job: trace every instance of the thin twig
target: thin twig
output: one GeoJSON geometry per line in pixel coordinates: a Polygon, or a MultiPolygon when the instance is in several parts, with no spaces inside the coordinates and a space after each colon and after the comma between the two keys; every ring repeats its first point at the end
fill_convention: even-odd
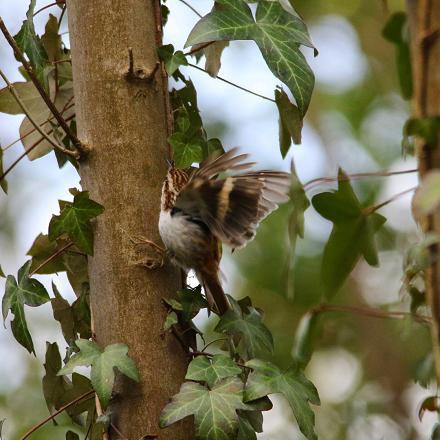
{"type": "Polygon", "coordinates": [[[73,242],[70,242],[58,250],[53,254],[46,259],[29,274],[30,277],[37,273],[38,271],[62,253],[74,244],[73,242]]]}
{"type": "Polygon", "coordinates": [[[111,427],[116,433],[119,436],[121,440],[128,440],[128,439],[112,422],[110,425],[111,427]]]}
{"type": "Polygon", "coordinates": [[[65,3],[62,9],[61,13],[58,20],[58,30],[59,32],[62,22],[63,18],[65,14],[67,6],[66,5],[65,3]]]}
{"type": "MultiPolygon", "coordinates": [[[[49,109],[52,113],[60,126],[71,140],[77,151],[76,155],[79,159],[87,153],[87,149],[70,129],[66,122],[59,112],[35,74],[33,68],[29,62],[27,61],[18,45],[7,29],[3,21],[0,16],[0,29],[13,50],[17,58],[22,64],[37,90],[49,109]]],[[[65,154],[72,155],[72,151],[66,150],[70,152],[65,154]]]]}
{"type": "MultiPolygon", "coordinates": [[[[230,85],[241,90],[261,98],[275,103],[275,100],[266,96],[260,94],[256,92],[250,90],[246,88],[232,82],[222,77],[218,76],[214,79],[217,79],[230,85]]],[[[199,67],[199,66],[189,63],[188,62],[188,66],[192,67],[209,75],[209,73],[204,69],[199,67]]]]}
{"type": "Polygon", "coordinates": [[[365,211],[368,213],[372,213],[375,212],[381,208],[396,200],[405,195],[416,190],[418,187],[416,186],[411,188],[410,188],[401,192],[396,194],[385,201],[377,205],[372,206],[368,208],[367,207],[365,211]]]}
{"type": "MultiPolygon", "coordinates": [[[[78,152],[66,149],[57,143],[52,139],[42,130],[37,122],[33,118],[25,105],[17,93],[13,85],[9,81],[1,69],[0,70],[0,75],[6,83],[9,90],[20,107],[31,123],[40,134],[56,149],[76,159],[79,157],[78,152]]],[[[1,18],[0,19],[0,28],[2,23],[1,18]]],[[[63,119],[63,120],[65,124],[65,120],[63,119]]]]}
{"type": "Polygon", "coordinates": [[[186,56],[189,56],[194,54],[195,53],[204,49],[215,43],[215,41],[212,41],[199,45],[194,46],[191,50],[183,54],[186,56]]]}
{"type": "Polygon", "coordinates": [[[362,316],[375,318],[386,319],[388,318],[393,319],[404,319],[410,317],[419,323],[428,325],[432,322],[430,317],[404,312],[393,312],[372,308],[341,305],[336,305],[323,303],[311,308],[310,313],[315,314],[326,312],[335,312],[350,313],[362,316]]]}
{"type": "Polygon", "coordinates": [[[316,178],[309,181],[304,184],[304,190],[308,190],[311,187],[319,183],[334,182],[353,180],[371,177],[387,177],[389,176],[406,174],[419,172],[417,168],[412,169],[397,171],[382,171],[367,173],[358,173],[352,174],[342,177],[331,177],[333,176],[326,177],[316,178]]]}
{"type": "Polygon", "coordinates": [[[178,0],[182,3],[195,13],[197,15],[201,18],[203,17],[202,14],[201,14],[191,5],[186,1],[184,0],[178,0]]]}
{"type": "Polygon", "coordinates": [[[58,410],[43,420],[33,427],[22,436],[19,440],[24,440],[26,439],[32,434],[48,422],[53,419],[68,408],[74,405],[80,401],[90,396],[96,392],[93,390],[91,390],[87,392],[78,397],[72,401],[63,406],[58,410]]]}

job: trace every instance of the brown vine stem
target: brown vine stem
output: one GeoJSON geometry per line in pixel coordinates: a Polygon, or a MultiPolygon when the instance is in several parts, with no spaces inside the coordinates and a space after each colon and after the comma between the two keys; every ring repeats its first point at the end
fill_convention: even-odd
{"type": "Polygon", "coordinates": [[[94,390],[91,390],[81,395],[72,401],[63,406],[58,410],[34,426],[22,436],[19,440],[24,440],[31,436],[32,434],[51,420],[52,420],[57,416],[68,408],[74,405],[82,400],[87,398],[91,396],[95,393],[94,390]]]}
{"type": "Polygon", "coordinates": [[[41,12],[42,12],[42,11],[57,5],[58,3],[59,2],[54,2],[50,4],[49,4],[45,6],[44,6],[38,10],[33,14],[33,18],[34,17],[41,12]]]}
{"type": "Polygon", "coordinates": [[[311,180],[307,182],[303,185],[304,190],[308,190],[312,187],[318,184],[322,183],[355,180],[372,177],[387,177],[396,175],[400,175],[414,173],[418,172],[417,168],[413,169],[404,170],[396,171],[382,171],[366,173],[359,173],[351,174],[341,178],[337,177],[327,176],[329,177],[316,178],[311,180]]]}
{"type": "MultiPolygon", "coordinates": [[[[228,84],[243,91],[268,101],[275,103],[275,100],[273,99],[258,93],[232,82],[222,77],[218,76],[215,79],[219,80],[228,84]]],[[[205,69],[201,68],[198,66],[191,63],[188,63],[188,67],[189,66],[196,69],[209,75],[209,74],[205,69]]]]}
{"type": "MultiPolygon", "coordinates": [[[[60,126],[71,140],[77,151],[76,156],[80,159],[87,154],[88,150],[80,141],[74,133],[70,129],[67,123],[58,110],[52,101],[39,80],[38,80],[30,63],[27,61],[18,45],[7,29],[1,17],[0,18],[0,29],[14,52],[16,57],[22,64],[29,76],[40,95],[55,118],[60,126]]],[[[70,152],[65,154],[72,155],[72,151],[66,150],[70,152]]]]}
{"type": "Polygon", "coordinates": [[[53,254],[46,259],[29,274],[30,277],[37,273],[38,271],[54,259],[65,251],[74,244],[73,242],[69,242],[58,250],[53,254]]]}
{"type": "Polygon", "coordinates": [[[327,312],[336,312],[349,313],[367,317],[386,319],[404,319],[410,317],[419,323],[427,325],[431,324],[432,321],[430,317],[404,312],[395,312],[385,311],[380,309],[359,307],[354,306],[338,305],[328,304],[324,303],[311,308],[309,313],[316,314],[327,312]]]}
{"type": "MultiPolygon", "coordinates": [[[[10,82],[1,69],[0,70],[0,75],[6,83],[9,90],[12,95],[24,113],[28,118],[31,123],[40,134],[42,136],[56,149],[64,153],[65,154],[78,159],[79,156],[77,152],[69,150],[63,147],[57,143],[52,139],[42,130],[37,122],[33,118],[25,105],[17,93],[14,87],[10,82]]],[[[0,28],[2,22],[0,17],[0,28]]],[[[65,122],[63,118],[64,124],[65,122]]]]}

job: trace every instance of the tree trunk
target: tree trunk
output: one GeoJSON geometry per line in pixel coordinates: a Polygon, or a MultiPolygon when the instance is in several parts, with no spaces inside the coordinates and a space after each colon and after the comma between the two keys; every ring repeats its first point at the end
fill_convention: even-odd
{"type": "MultiPolygon", "coordinates": [[[[435,117],[440,115],[440,41],[439,37],[440,23],[440,2],[436,0],[407,0],[411,35],[411,43],[414,85],[413,116],[417,118],[435,117]]],[[[436,261],[426,272],[426,287],[427,301],[431,308],[433,318],[432,331],[433,349],[435,360],[437,381],[440,385],[440,263],[439,254],[440,248],[438,244],[432,246],[430,251],[436,261]]],[[[416,152],[421,178],[429,171],[440,168],[440,145],[434,146],[429,146],[419,139],[416,144],[416,152]]],[[[440,235],[440,208],[435,213],[424,220],[422,226],[425,232],[433,232],[440,235]]]]}
{"type": "MultiPolygon", "coordinates": [[[[188,358],[180,344],[173,335],[162,330],[166,311],[160,299],[174,294],[180,285],[180,276],[176,269],[167,266],[164,270],[148,271],[133,264],[139,256],[139,251],[129,240],[129,235],[142,235],[153,240],[158,240],[157,227],[161,186],[166,170],[167,144],[167,114],[163,90],[168,86],[159,69],[154,69],[157,64],[156,46],[160,39],[160,5],[154,0],[133,0],[129,2],[118,0],[68,0],[68,10],[78,137],[92,150],[79,169],[83,187],[89,191],[92,199],[104,205],[105,211],[96,222],[94,257],[89,259],[92,313],[97,342],[103,346],[118,342],[126,343],[139,369],[141,384],[122,379],[117,382],[115,397],[111,405],[112,422],[129,440],[137,440],[143,436],[159,434],[158,420],[160,412],[170,397],[178,391],[185,374],[188,358]],[[127,80],[130,46],[133,50],[135,71],[140,68],[144,77],[154,70],[154,78],[127,80]]],[[[192,424],[185,421],[160,432],[160,440],[194,439],[192,424]]]]}

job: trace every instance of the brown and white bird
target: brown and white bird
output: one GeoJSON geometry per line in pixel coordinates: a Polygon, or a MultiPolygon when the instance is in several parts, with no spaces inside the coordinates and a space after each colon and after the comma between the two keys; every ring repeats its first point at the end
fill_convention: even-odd
{"type": "Polygon", "coordinates": [[[170,166],[162,188],[161,207],[159,223],[159,231],[167,252],[173,262],[186,271],[193,269],[206,294],[210,307],[221,315],[228,310],[229,304],[222,287],[219,276],[219,265],[221,257],[221,242],[233,248],[240,248],[253,238],[260,222],[281,203],[287,201],[290,184],[290,173],[275,171],[253,171],[227,177],[218,177],[221,173],[247,170],[256,163],[246,162],[247,154],[238,154],[235,148],[219,156],[213,154],[196,170],[190,175],[180,169],[170,166]]]}

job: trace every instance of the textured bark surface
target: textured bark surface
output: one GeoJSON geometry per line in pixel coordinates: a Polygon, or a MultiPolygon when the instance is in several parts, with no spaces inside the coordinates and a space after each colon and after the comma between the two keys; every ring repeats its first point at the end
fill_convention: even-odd
{"type": "Polygon", "coordinates": [[[90,197],[105,206],[105,211],[96,222],[94,255],[89,264],[91,291],[91,303],[97,342],[103,345],[118,342],[126,343],[140,371],[141,384],[121,379],[117,385],[117,393],[112,404],[112,421],[128,439],[135,440],[147,435],[157,435],[160,440],[194,439],[191,422],[180,423],[164,430],[159,430],[158,421],[160,412],[171,396],[178,391],[185,374],[188,358],[180,344],[170,333],[164,334],[162,330],[165,314],[161,298],[172,295],[180,285],[179,273],[171,267],[156,271],[148,271],[133,264],[140,254],[130,241],[128,235],[143,235],[155,241],[159,240],[157,228],[161,186],[166,170],[167,117],[163,95],[163,83],[159,68],[153,82],[141,81],[128,82],[124,76],[129,66],[128,48],[133,48],[134,66],[152,71],[157,62],[156,47],[157,32],[156,19],[157,6],[153,0],[133,0],[129,2],[118,0],[68,0],[68,10],[72,57],[76,113],[79,138],[92,150],[80,169],[83,187],[90,191],[90,197]]]}
{"type": "MultiPolygon", "coordinates": [[[[411,41],[414,87],[413,114],[417,118],[440,116],[440,5],[440,0],[407,0],[411,34],[411,41]]],[[[439,245],[433,245],[430,252],[437,261],[426,273],[426,285],[427,299],[431,308],[433,317],[432,334],[434,354],[435,355],[437,380],[440,385],[440,272],[439,245]]],[[[422,178],[429,170],[440,169],[440,145],[431,147],[420,141],[416,144],[420,174],[422,178]]],[[[433,215],[425,219],[422,226],[425,231],[440,234],[440,209],[433,215]]]]}

